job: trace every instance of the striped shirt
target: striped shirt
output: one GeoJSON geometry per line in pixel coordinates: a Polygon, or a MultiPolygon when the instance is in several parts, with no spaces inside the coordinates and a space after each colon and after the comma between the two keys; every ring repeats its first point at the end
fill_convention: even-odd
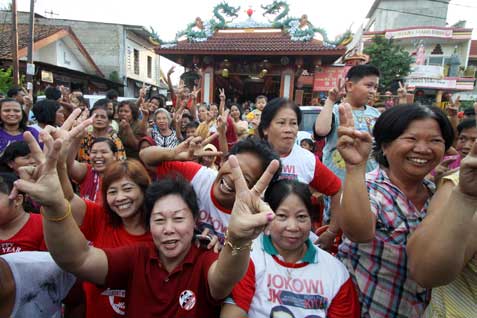
{"type": "Polygon", "coordinates": [[[371,242],[356,244],[345,237],[343,242],[340,246],[338,256],[348,269],[358,289],[362,311],[362,317],[393,318],[421,317],[429,300],[429,291],[419,286],[410,278],[407,268],[407,262],[406,245],[409,234],[414,231],[426,214],[431,195],[435,188],[433,183],[427,180],[422,181],[430,195],[423,208],[419,211],[399,188],[393,184],[383,169],[379,168],[367,174],[366,180],[372,212],[376,215],[376,228],[375,237],[371,242]]]}

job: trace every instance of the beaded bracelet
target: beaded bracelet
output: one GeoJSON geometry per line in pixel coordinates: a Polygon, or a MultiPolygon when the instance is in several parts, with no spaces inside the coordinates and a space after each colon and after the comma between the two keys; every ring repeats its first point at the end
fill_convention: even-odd
{"type": "Polygon", "coordinates": [[[248,249],[251,251],[252,249],[252,245],[253,241],[249,241],[251,242],[245,244],[242,246],[236,246],[231,242],[230,241],[228,235],[228,230],[227,228],[225,235],[224,247],[226,245],[227,245],[232,249],[232,253],[230,253],[234,256],[237,255],[240,251],[248,249]]]}
{"type": "Polygon", "coordinates": [[[43,207],[40,208],[40,212],[43,217],[47,220],[53,222],[60,222],[64,220],[69,216],[70,216],[72,212],[71,209],[71,205],[69,201],[65,199],[65,200],[67,207],[67,211],[65,215],[57,218],[47,217],[49,216],[45,215],[43,207]]]}

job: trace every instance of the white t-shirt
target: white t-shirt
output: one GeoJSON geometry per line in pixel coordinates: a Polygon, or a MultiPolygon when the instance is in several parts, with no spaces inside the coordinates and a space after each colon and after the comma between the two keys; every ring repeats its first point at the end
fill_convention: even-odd
{"type": "Polygon", "coordinates": [[[271,242],[270,238],[262,234],[253,242],[250,265],[244,278],[234,287],[231,298],[227,299],[227,303],[235,304],[244,310],[250,318],[289,317],[337,317],[337,313],[342,317],[359,317],[359,304],[357,294],[349,274],[344,265],[337,259],[326,252],[313,246],[310,241],[306,243],[308,247],[307,253],[301,261],[295,264],[290,264],[283,261],[271,242]]]}
{"type": "Polygon", "coordinates": [[[11,317],[20,318],[24,317],[28,318],[32,317],[41,318],[61,317],[61,302],[66,296],[76,280],[75,276],[60,269],[53,260],[48,252],[20,252],[2,255],[0,257],[6,261],[9,266],[14,278],[16,288],[15,301],[11,317]]]}

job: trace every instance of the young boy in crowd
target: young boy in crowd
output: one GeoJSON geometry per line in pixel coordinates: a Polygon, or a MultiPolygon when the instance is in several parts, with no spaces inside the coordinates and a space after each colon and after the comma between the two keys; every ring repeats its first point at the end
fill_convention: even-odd
{"type": "Polygon", "coordinates": [[[247,114],[246,118],[249,123],[249,133],[250,135],[254,134],[255,130],[258,126],[260,122],[261,114],[266,105],[268,101],[267,97],[263,95],[260,95],[256,97],[255,104],[255,109],[249,113],[247,114]]]}
{"type": "MultiPolygon", "coordinates": [[[[337,149],[339,118],[339,103],[342,96],[346,93],[346,97],[341,102],[350,104],[353,114],[355,129],[369,132],[372,136],[372,131],[377,118],[381,115],[380,111],[375,108],[368,105],[368,103],[376,94],[378,86],[380,73],[378,69],[372,65],[359,65],[352,67],[348,72],[344,84],[339,83],[338,86],[330,90],[327,99],[323,108],[315,122],[314,130],[315,138],[326,137],[326,144],[323,150],[323,163],[344,182],[345,174],[345,163],[337,149]]],[[[374,170],[378,165],[374,159],[368,158],[366,170],[368,172],[374,170]]],[[[324,221],[328,222],[330,214],[328,197],[325,201],[324,221]]]]}

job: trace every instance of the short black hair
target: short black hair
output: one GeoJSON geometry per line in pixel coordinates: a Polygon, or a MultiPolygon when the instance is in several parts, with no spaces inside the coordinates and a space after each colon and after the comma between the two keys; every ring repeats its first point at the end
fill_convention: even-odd
{"type": "Polygon", "coordinates": [[[462,132],[464,130],[477,127],[476,124],[476,119],[465,119],[457,125],[457,131],[459,136],[462,132]]]}
{"type": "Polygon", "coordinates": [[[268,100],[267,96],[263,95],[259,95],[255,98],[255,102],[256,102],[260,99],[264,99],[266,103],[268,100]]]}
{"type": "Polygon", "coordinates": [[[192,115],[188,114],[189,113],[184,113],[182,116],[182,118],[187,118],[191,121],[193,121],[193,119],[192,115]]]}
{"type": "Polygon", "coordinates": [[[111,89],[106,92],[106,98],[109,99],[114,99],[118,97],[118,92],[116,90],[112,89],[111,89]]]}
{"type": "Polygon", "coordinates": [[[35,103],[33,107],[32,106],[32,111],[37,121],[42,124],[55,126],[56,120],[56,113],[60,107],[59,103],[56,100],[44,99],[35,103]]]}
{"type": "Polygon", "coordinates": [[[107,98],[102,98],[100,99],[99,99],[93,104],[93,108],[97,106],[102,106],[107,107],[108,103],[109,103],[113,102],[109,99],[107,98]]]}
{"type": "Polygon", "coordinates": [[[26,141],[16,141],[9,144],[4,150],[0,158],[0,171],[5,172],[14,172],[8,165],[8,163],[15,160],[15,158],[23,156],[30,154],[30,150],[26,141]]]}
{"type": "Polygon", "coordinates": [[[96,110],[103,110],[107,113],[108,111],[107,106],[104,104],[102,104],[96,105],[96,102],[90,111],[89,116],[91,117],[96,110]]]}
{"type": "Polygon", "coordinates": [[[150,219],[154,205],[158,200],[168,195],[179,195],[191,211],[194,219],[197,219],[199,215],[199,208],[196,194],[191,184],[186,180],[178,175],[173,177],[172,176],[166,177],[158,181],[152,183],[147,189],[145,193],[144,203],[145,209],[144,220],[144,224],[147,230],[150,230],[150,219]]]}
{"type": "Polygon", "coordinates": [[[20,90],[18,87],[14,87],[10,88],[7,92],[7,96],[8,98],[12,98],[16,96],[16,94],[17,96],[20,90]]]}
{"type": "Polygon", "coordinates": [[[50,86],[51,87],[47,87],[44,92],[46,99],[55,100],[59,100],[57,99],[61,98],[62,94],[60,90],[58,88],[50,86]]]}
{"type": "Polygon", "coordinates": [[[14,173],[2,172],[0,172],[0,193],[6,194],[9,195],[13,188],[14,184],[14,183],[18,178],[14,173]]]}
{"type": "Polygon", "coordinates": [[[413,104],[409,105],[399,105],[391,108],[382,113],[376,122],[373,130],[373,134],[375,141],[373,148],[373,156],[379,164],[385,167],[389,167],[389,164],[383,152],[383,147],[395,140],[407,129],[411,122],[417,120],[421,120],[429,118],[436,120],[441,130],[442,136],[445,141],[445,150],[448,150],[452,145],[454,141],[454,131],[450,122],[447,117],[440,108],[433,106],[425,106],[413,104]]]}
{"type": "Polygon", "coordinates": [[[301,144],[301,143],[305,142],[306,143],[311,147],[313,148],[314,147],[314,143],[312,139],[308,138],[303,138],[300,142],[300,146],[301,144]]]}
{"type": "Polygon", "coordinates": [[[101,142],[103,142],[107,143],[111,151],[115,154],[118,152],[118,149],[115,143],[110,138],[106,137],[98,137],[94,139],[89,148],[91,152],[91,150],[94,144],[101,142]]]}
{"type": "Polygon", "coordinates": [[[265,171],[268,166],[273,160],[277,160],[279,163],[279,167],[271,181],[277,180],[281,173],[281,167],[282,167],[279,155],[274,151],[270,144],[266,140],[258,138],[255,136],[248,136],[248,137],[236,143],[230,150],[226,158],[231,155],[236,155],[242,153],[251,153],[255,154],[262,159],[262,171],[265,171]]]}
{"type": "Polygon", "coordinates": [[[271,206],[272,211],[276,211],[282,203],[290,194],[294,194],[298,196],[302,201],[305,205],[310,216],[313,210],[313,206],[311,200],[312,195],[309,189],[309,185],[295,180],[283,179],[278,181],[271,183],[267,189],[264,196],[264,200],[271,206]]]}
{"type": "MultiPolygon", "coordinates": [[[[28,117],[23,109],[22,105],[14,98],[3,98],[5,99],[0,99],[0,111],[5,103],[9,103],[9,102],[18,104],[20,107],[22,115],[22,117],[19,123],[19,128],[21,131],[25,131],[27,127],[28,117]]],[[[3,123],[0,119],[0,127],[3,127],[3,123]]]]}
{"type": "Polygon", "coordinates": [[[198,128],[199,124],[197,121],[193,121],[189,122],[186,126],[185,129],[196,128],[198,128]]]}
{"type": "Polygon", "coordinates": [[[262,112],[260,122],[258,128],[258,132],[260,137],[265,139],[264,130],[268,128],[276,115],[282,108],[288,108],[292,109],[295,113],[297,117],[297,124],[300,125],[302,118],[301,109],[293,102],[288,99],[279,97],[280,98],[275,98],[268,102],[262,112]]]}
{"type": "Polygon", "coordinates": [[[376,66],[369,64],[364,64],[362,65],[357,65],[350,68],[346,76],[346,79],[354,82],[358,82],[360,80],[365,77],[374,75],[375,76],[380,77],[380,72],[376,66]]]}

